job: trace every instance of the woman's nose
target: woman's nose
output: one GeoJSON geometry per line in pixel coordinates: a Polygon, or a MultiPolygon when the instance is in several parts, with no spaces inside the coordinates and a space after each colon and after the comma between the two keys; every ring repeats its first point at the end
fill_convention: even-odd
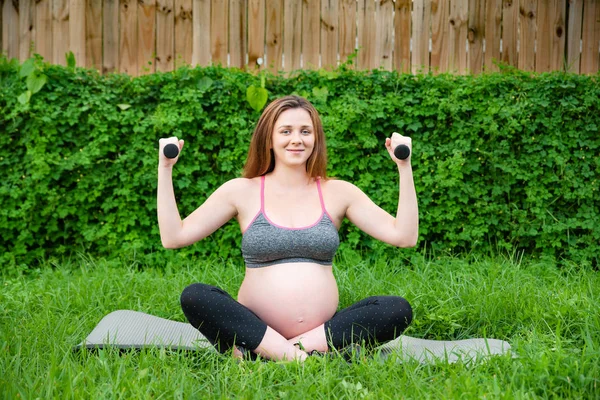
{"type": "Polygon", "coordinates": [[[293,132],[291,136],[291,142],[294,143],[301,143],[302,141],[301,136],[299,132],[293,132]]]}

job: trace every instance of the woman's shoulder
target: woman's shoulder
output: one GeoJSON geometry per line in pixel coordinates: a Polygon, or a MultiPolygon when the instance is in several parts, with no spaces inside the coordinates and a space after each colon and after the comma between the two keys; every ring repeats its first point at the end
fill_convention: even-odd
{"type": "Polygon", "coordinates": [[[248,178],[241,177],[239,178],[235,178],[228,181],[221,185],[221,189],[228,192],[244,193],[245,192],[255,190],[260,184],[260,177],[248,178]]]}
{"type": "Polygon", "coordinates": [[[346,193],[358,190],[357,186],[347,181],[341,179],[333,178],[328,178],[326,179],[321,179],[322,186],[328,188],[326,189],[338,193],[342,192],[346,193]]]}

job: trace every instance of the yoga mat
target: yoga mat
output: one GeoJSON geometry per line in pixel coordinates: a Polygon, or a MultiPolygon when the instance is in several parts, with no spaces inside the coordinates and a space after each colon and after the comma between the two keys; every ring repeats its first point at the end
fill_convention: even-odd
{"type": "MultiPolygon", "coordinates": [[[[176,350],[204,350],[215,351],[213,347],[205,337],[188,323],[174,321],[131,310],[119,310],[106,315],[83,341],[74,347],[73,350],[106,348],[110,347],[122,349],[166,348],[176,350]]],[[[476,361],[495,355],[509,354],[511,346],[503,340],[478,338],[450,341],[426,340],[402,335],[394,340],[386,343],[376,348],[374,353],[382,360],[394,356],[399,362],[408,361],[416,361],[422,363],[433,363],[441,361],[452,363],[459,361],[468,362],[476,361]]]]}

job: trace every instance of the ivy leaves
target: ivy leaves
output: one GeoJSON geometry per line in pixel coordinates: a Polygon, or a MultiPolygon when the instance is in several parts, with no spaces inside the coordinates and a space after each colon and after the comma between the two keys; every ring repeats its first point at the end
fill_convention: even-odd
{"type": "Polygon", "coordinates": [[[265,105],[268,99],[268,92],[265,87],[265,75],[261,73],[260,78],[260,87],[258,87],[251,85],[247,88],[246,95],[246,100],[255,111],[260,112],[265,105]]]}
{"type": "Polygon", "coordinates": [[[43,72],[41,60],[32,57],[24,62],[21,67],[19,73],[19,77],[25,80],[27,90],[20,94],[17,99],[20,104],[25,105],[29,103],[31,96],[39,92],[47,82],[48,78],[43,72]]]}

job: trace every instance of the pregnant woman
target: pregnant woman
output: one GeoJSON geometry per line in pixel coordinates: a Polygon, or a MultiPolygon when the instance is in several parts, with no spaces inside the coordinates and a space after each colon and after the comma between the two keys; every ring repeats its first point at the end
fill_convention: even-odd
{"type": "Polygon", "coordinates": [[[372,237],[398,247],[414,247],[418,237],[418,208],[410,157],[399,161],[392,150],[401,143],[411,148],[411,139],[394,132],[384,143],[399,172],[399,201],[395,217],[383,210],[355,185],[341,180],[327,179],[325,135],[318,112],[310,102],[298,96],[287,96],[271,102],[261,115],[252,137],[243,176],[224,183],[202,204],[182,221],[179,214],[172,183],[172,172],[185,143],[177,138],[160,139],[159,146],[158,189],[158,219],[162,243],[165,248],[178,248],[192,244],[210,235],[232,218],[236,218],[242,232],[242,253],[247,269],[236,300],[220,288],[202,283],[191,284],[181,294],[181,305],[186,318],[222,353],[230,351],[237,357],[253,353],[272,360],[304,360],[312,351],[325,352],[358,343],[372,346],[394,339],[402,333],[412,320],[412,308],[406,300],[397,296],[375,296],[364,299],[342,310],[338,310],[339,295],[332,264],[339,243],[338,230],[345,218],[372,237]],[[169,143],[179,147],[179,156],[171,159],[164,156],[163,149],[169,143]]]}

